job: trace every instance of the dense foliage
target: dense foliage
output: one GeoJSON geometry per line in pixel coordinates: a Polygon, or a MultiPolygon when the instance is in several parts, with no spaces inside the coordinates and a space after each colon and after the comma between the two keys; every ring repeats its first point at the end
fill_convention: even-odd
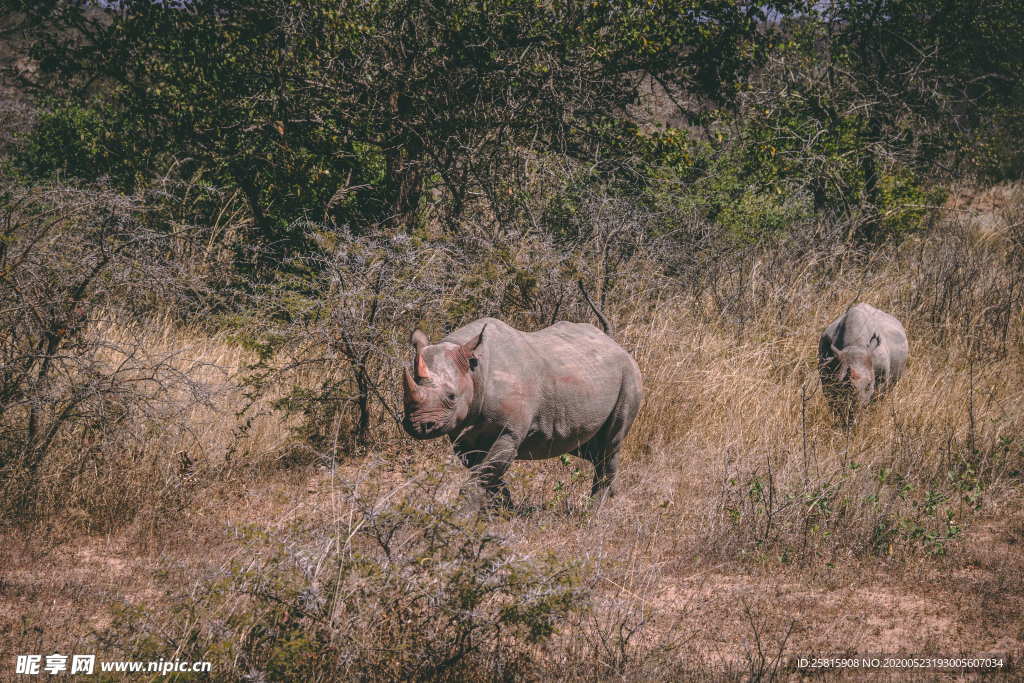
{"type": "Polygon", "coordinates": [[[493,3],[398,0],[352,3],[311,0],[245,2],[198,0],[181,9],[139,0],[116,9],[83,11],[65,3],[25,7],[40,26],[33,48],[42,76],[33,84],[41,91],[56,92],[24,155],[25,170],[36,175],[58,170],[87,179],[109,174],[125,188],[180,161],[179,174],[200,173],[211,182],[236,187],[246,195],[258,233],[267,240],[297,238],[287,226],[299,216],[353,226],[394,221],[411,228],[426,190],[446,191],[456,214],[474,192],[491,192],[517,149],[531,147],[589,157],[604,138],[635,132],[635,125],[623,131],[622,109],[636,99],[643,73],[706,97],[721,98],[734,92],[747,65],[760,8],[731,2],[538,2],[514,0],[493,3]]]}
{"type": "Polygon", "coordinates": [[[249,204],[254,237],[280,254],[304,242],[295,219],[323,221],[361,232],[385,223],[409,230],[434,221],[453,229],[469,204],[484,201],[499,220],[511,210],[525,149],[599,162],[599,180],[631,194],[650,192],[652,178],[668,182],[672,193],[740,236],[782,231],[794,219],[837,210],[852,220],[850,234],[871,240],[922,225],[923,209],[938,199],[927,188],[938,175],[963,168],[1001,177],[1019,175],[1022,164],[1009,139],[1021,105],[1021,14],[1012,1],[978,3],[878,0],[821,4],[680,0],[653,2],[588,2],[376,0],[372,2],[195,0],[184,5],[133,0],[108,7],[77,3],[8,1],[12,33],[28,36],[39,70],[19,73],[21,86],[39,94],[43,111],[20,153],[20,168],[33,177],[60,173],[88,180],[107,177],[126,190],[169,172],[239,191],[249,204]]]}

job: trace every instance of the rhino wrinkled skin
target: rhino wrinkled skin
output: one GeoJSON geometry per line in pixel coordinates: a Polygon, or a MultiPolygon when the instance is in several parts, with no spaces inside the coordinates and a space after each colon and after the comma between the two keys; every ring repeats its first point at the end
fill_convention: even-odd
{"type": "Polygon", "coordinates": [[[849,419],[855,406],[864,407],[875,397],[893,385],[904,372],[909,352],[907,337],[902,324],[895,317],[868,304],[858,303],[849,308],[826,328],[819,341],[819,365],[823,391],[833,411],[842,419],[849,419]]]}
{"type": "Polygon", "coordinates": [[[638,412],[642,397],[641,375],[635,360],[608,336],[590,324],[561,322],[536,332],[521,332],[494,318],[483,318],[460,328],[433,345],[419,329],[413,333],[411,341],[416,351],[411,373],[407,367],[404,380],[405,430],[416,439],[430,439],[448,435],[459,460],[472,471],[474,480],[501,505],[510,506],[510,495],[501,478],[514,459],[547,459],[567,452],[592,462],[595,470],[591,495],[599,502],[612,493],[620,446],[638,412]]]}

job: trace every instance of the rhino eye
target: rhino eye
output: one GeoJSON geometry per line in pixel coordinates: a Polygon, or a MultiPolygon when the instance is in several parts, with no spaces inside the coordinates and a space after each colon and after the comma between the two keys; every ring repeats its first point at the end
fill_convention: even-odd
{"type": "Polygon", "coordinates": [[[453,393],[449,393],[447,397],[449,401],[453,401],[456,399],[456,395],[453,393]]]}

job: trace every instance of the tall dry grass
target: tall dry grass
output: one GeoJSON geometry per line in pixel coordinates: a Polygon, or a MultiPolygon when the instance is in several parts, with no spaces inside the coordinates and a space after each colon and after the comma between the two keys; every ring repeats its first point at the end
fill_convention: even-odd
{"type": "MultiPolygon", "coordinates": [[[[1024,192],[1017,190],[982,231],[970,216],[949,213],[931,232],[868,252],[814,243],[813,225],[786,243],[734,249],[689,269],[674,281],[657,268],[664,254],[638,253],[620,263],[606,299],[621,344],[638,358],[647,388],[643,407],[624,448],[618,496],[598,511],[589,507],[587,465],[570,459],[515,464],[508,475],[517,507],[512,515],[478,520],[458,516],[458,484],[465,475],[443,442],[411,443],[380,411],[375,442],[357,457],[326,447],[302,469],[287,454],[313,449],[300,425],[322,413],[282,414],[280,400],[298,385],[316,389],[335,382],[347,369],[331,363],[310,364],[253,398],[243,378],[257,356],[222,336],[162,320],[140,327],[107,323],[94,333],[120,343],[128,339],[186,368],[209,394],[163,428],[139,427],[135,450],[109,454],[104,466],[80,479],[82,490],[121,492],[142,551],[159,546],[169,518],[210,546],[166,561],[167,588],[144,609],[134,605],[102,633],[103,648],[125,654],[214,658],[221,676],[387,677],[558,676],[574,679],[772,677],[795,644],[817,642],[750,596],[727,643],[709,644],[701,603],[710,591],[741,592],[743,582],[719,577],[723,565],[751,572],[824,571],[878,561],[900,573],[918,565],[956,563],[978,520],[997,515],[1019,495],[1024,462],[1024,308],[1021,300],[1024,265],[1024,192]],[[835,424],[820,395],[815,356],[818,336],[825,325],[854,301],[866,301],[901,318],[910,336],[911,362],[905,378],[848,429],[835,424]],[[452,552],[450,534],[495,548],[493,554],[452,552]],[[232,502],[264,491],[254,508],[232,502]],[[533,612],[508,612],[521,599],[533,612]],[[490,591],[510,575],[523,578],[490,591]]],[[[52,465],[58,473],[76,460],[71,439],[52,465]]],[[[110,496],[78,494],[79,505],[112,506],[110,496]]],[[[537,320],[557,308],[541,294],[535,296],[537,320]]],[[[398,383],[381,384],[384,400],[398,406],[398,383]]],[[[395,380],[403,358],[397,350],[384,376],[395,380]]],[[[311,347],[296,344],[289,364],[311,347]]],[[[584,307],[562,309],[583,319],[584,307]]]]}
{"type": "Polygon", "coordinates": [[[704,500],[703,532],[726,557],[740,550],[767,549],[806,561],[809,549],[827,553],[892,552],[903,543],[939,553],[974,509],[1020,471],[1022,314],[1019,216],[1007,222],[1019,231],[982,240],[968,221],[951,219],[934,233],[866,256],[842,255],[828,259],[777,263],[775,253],[755,254],[710,287],[733,292],[733,298],[715,303],[710,295],[682,296],[659,303],[658,314],[624,329],[625,345],[634,350],[645,376],[647,396],[624,459],[653,469],[679,486],[671,498],[704,500]],[[910,371],[892,393],[870,407],[851,431],[836,427],[821,397],[816,355],[817,336],[834,317],[856,301],[867,301],[898,316],[908,328],[911,348],[910,371]]]}

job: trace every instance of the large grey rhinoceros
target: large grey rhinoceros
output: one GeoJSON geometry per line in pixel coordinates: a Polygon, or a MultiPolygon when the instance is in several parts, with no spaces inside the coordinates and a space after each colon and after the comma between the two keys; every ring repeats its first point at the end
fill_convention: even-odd
{"type": "Polygon", "coordinates": [[[906,333],[901,323],[895,317],[868,304],[859,303],[851,306],[826,328],[819,341],[819,365],[823,391],[832,409],[840,419],[850,420],[854,405],[864,407],[877,395],[893,385],[903,373],[908,359],[909,349],[906,333]]]}
{"type": "Polygon", "coordinates": [[[473,478],[490,496],[490,500],[507,507],[511,505],[510,493],[501,478],[514,459],[543,459],[569,452],[594,464],[592,496],[599,503],[612,493],[620,446],[638,412],[642,397],[641,375],[635,360],[608,336],[590,324],[561,322],[536,332],[522,332],[494,318],[483,318],[458,329],[433,345],[419,329],[410,337],[416,353],[412,372],[406,367],[404,381],[405,430],[418,440],[449,436],[457,456],[473,472],[473,478]]]}

